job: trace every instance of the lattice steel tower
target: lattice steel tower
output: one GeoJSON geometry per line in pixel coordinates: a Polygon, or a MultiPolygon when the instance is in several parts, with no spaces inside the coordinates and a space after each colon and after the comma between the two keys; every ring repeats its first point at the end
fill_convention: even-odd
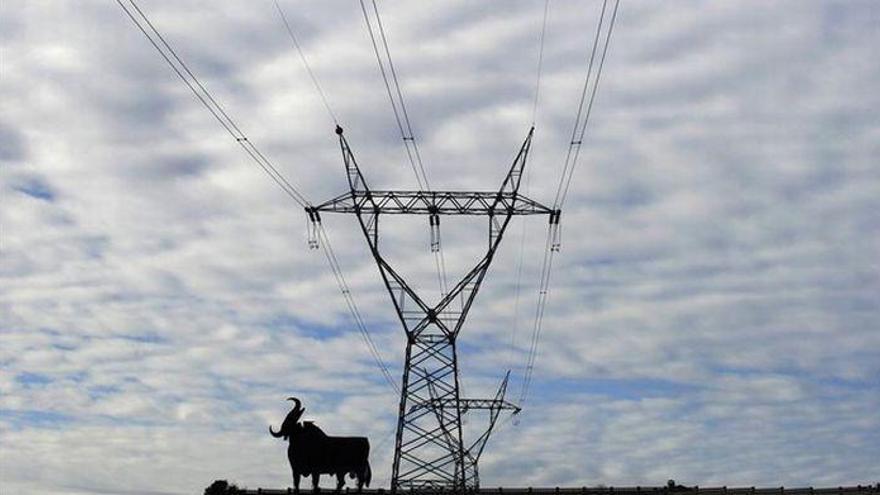
{"type": "Polygon", "coordinates": [[[479,487],[478,460],[500,413],[505,410],[519,412],[518,407],[504,400],[509,371],[493,399],[467,399],[460,396],[459,368],[457,363],[456,342],[472,304],[513,215],[549,215],[551,224],[558,223],[559,213],[520,194],[519,189],[534,130],[530,131],[498,191],[382,191],[369,189],[341,128],[336,127],[350,191],[306,211],[314,222],[320,222],[320,212],[350,213],[356,216],[392,301],[407,338],[391,484],[391,489],[443,489],[461,491],[479,487]],[[427,215],[433,239],[439,239],[440,215],[480,215],[488,217],[488,247],[484,255],[469,272],[435,303],[430,303],[418,295],[415,291],[382,255],[379,243],[379,220],[381,215],[427,215]],[[462,415],[474,410],[484,410],[489,412],[489,427],[476,439],[465,441],[462,431],[462,415]]]}

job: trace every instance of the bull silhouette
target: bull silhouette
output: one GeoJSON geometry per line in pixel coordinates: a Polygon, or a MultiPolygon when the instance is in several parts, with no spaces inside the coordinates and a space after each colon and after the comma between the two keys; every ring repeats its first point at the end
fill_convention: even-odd
{"type": "Polygon", "coordinates": [[[319,479],[321,474],[335,474],[337,478],[337,492],[344,486],[346,472],[352,478],[357,478],[357,485],[359,492],[365,484],[368,488],[372,477],[368,458],[370,449],[368,439],[364,437],[340,437],[328,436],[312,422],[306,421],[300,424],[299,420],[305,410],[297,398],[291,396],[288,400],[294,401],[295,405],[283,422],[278,432],[273,431],[271,424],[269,430],[272,436],[289,440],[288,457],[292,471],[294,490],[299,491],[300,476],[312,476],[313,491],[319,491],[319,479]]]}

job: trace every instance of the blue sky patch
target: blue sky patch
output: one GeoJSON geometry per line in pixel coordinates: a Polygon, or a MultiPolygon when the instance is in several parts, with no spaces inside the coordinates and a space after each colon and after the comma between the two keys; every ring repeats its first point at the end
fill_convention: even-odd
{"type": "Polygon", "coordinates": [[[615,399],[623,399],[634,400],[646,398],[667,397],[675,397],[696,390],[697,386],[657,379],[614,379],[592,378],[564,379],[543,380],[536,376],[530,388],[530,395],[537,397],[565,397],[574,394],[600,395],[615,399]]]}
{"type": "Polygon", "coordinates": [[[48,184],[38,179],[31,179],[23,184],[15,187],[14,189],[31,197],[37,199],[49,202],[53,202],[56,198],[56,194],[48,184]]]}
{"type": "Polygon", "coordinates": [[[45,385],[52,382],[52,379],[44,375],[36,373],[24,372],[16,375],[16,381],[25,386],[40,386],[45,385]]]}
{"type": "Polygon", "coordinates": [[[13,428],[19,429],[28,428],[56,428],[73,420],[72,416],[52,411],[30,410],[16,410],[0,409],[0,420],[7,421],[12,424],[13,428]]]}

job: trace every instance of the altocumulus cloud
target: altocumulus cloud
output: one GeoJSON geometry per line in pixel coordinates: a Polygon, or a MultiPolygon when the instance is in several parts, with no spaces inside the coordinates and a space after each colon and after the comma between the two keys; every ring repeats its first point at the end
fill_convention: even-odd
{"type": "MultiPolygon", "coordinates": [[[[671,478],[700,485],[829,485],[876,482],[880,453],[880,264],[880,121],[880,65],[875,63],[880,9],[876,2],[624,2],[563,225],[563,250],[557,262],[532,392],[518,421],[503,424],[481,466],[484,485],[657,484],[671,478]]],[[[286,412],[282,398],[295,393],[305,400],[311,416],[333,433],[370,435],[378,484],[388,480],[396,400],[369,359],[320,254],[306,249],[303,214],[254,168],[172,73],[113,2],[17,2],[3,2],[0,134],[2,257],[0,268],[0,477],[4,493],[196,493],[217,477],[252,486],[286,486],[289,482],[283,445],[265,434],[286,412]]],[[[542,2],[388,2],[380,4],[428,173],[436,187],[488,189],[498,184],[530,122],[542,2]]],[[[250,137],[314,201],[344,190],[344,178],[330,123],[269,2],[156,1],[141,6],[250,137]]],[[[413,187],[358,9],[352,2],[282,2],[372,184],[378,187],[413,187]]],[[[514,368],[514,397],[527,347],[544,224],[514,224],[462,339],[464,384],[471,395],[490,392],[506,367],[514,368]],[[523,234],[523,288],[517,305],[516,282],[523,234]]],[[[548,202],[560,171],[600,3],[559,1],[552,4],[534,149],[528,181],[529,195],[548,202]]],[[[374,337],[394,370],[401,366],[402,339],[379,280],[350,218],[324,219],[374,337]]],[[[393,259],[425,290],[434,290],[424,224],[400,224],[387,231],[393,259]]],[[[483,226],[443,223],[450,272],[462,272],[483,241],[483,226]]]]}

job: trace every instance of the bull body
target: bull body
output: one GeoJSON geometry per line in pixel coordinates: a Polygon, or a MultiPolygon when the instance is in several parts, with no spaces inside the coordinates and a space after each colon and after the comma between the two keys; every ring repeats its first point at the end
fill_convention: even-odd
{"type": "Polygon", "coordinates": [[[357,486],[360,491],[364,485],[369,486],[371,479],[371,469],[368,461],[369,453],[369,443],[366,437],[342,437],[328,436],[312,422],[298,423],[299,419],[304,411],[297,399],[291,398],[296,404],[283,423],[280,430],[276,432],[270,427],[270,433],[277,438],[282,437],[289,441],[288,456],[292,472],[294,489],[299,491],[300,476],[312,476],[313,490],[317,491],[321,474],[337,475],[337,490],[341,490],[345,483],[345,473],[357,479],[357,486]]]}

